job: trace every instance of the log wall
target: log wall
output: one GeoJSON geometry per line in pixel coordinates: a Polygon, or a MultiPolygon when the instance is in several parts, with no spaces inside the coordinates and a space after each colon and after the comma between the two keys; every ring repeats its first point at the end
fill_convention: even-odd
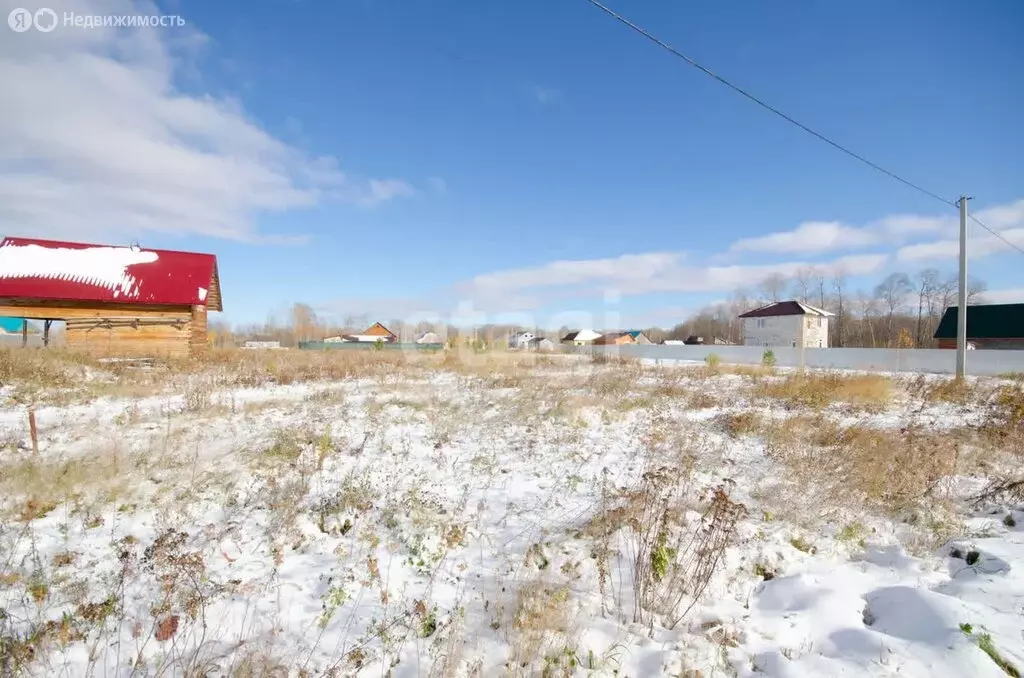
{"type": "Polygon", "coordinates": [[[57,319],[66,321],[65,344],[69,349],[107,355],[121,355],[135,357],[184,357],[201,354],[206,349],[206,306],[148,306],[144,305],[71,302],[22,302],[18,300],[2,299],[0,303],[0,314],[33,319],[57,319]]]}

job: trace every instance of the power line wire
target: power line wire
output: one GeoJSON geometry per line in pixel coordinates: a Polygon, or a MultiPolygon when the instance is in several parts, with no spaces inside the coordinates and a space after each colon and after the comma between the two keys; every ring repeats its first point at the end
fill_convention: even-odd
{"type": "Polygon", "coordinates": [[[986,225],[973,215],[969,214],[969,218],[984,229],[1012,248],[1023,254],[1024,254],[1024,249],[1010,241],[1000,233],[986,225]]]}
{"type": "MultiPolygon", "coordinates": [[[[958,202],[948,200],[929,190],[877,164],[802,123],[742,88],[717,74],[705,66],[655,36],[645,29],[624,17],[597,0],[586,0],[591,4],[616,20],[717,81],[779,117],[843,153],[921,193],[951,207],[958,208],[958,202]]],[[[973,215],[969,214],[971,220],[1013,249],[1024,254],[1024,249],[1009,240],[1000,233],[988,226],[973,215]]]]}
{"type": "Polygon", "coordinates": [[[604,12],[613,18],[717,81],[781,118],[845,154],[890,177],[950,207],[957,207],[955,202],[946,199],[933,192],[890,171],[800,122],[749,92],[718,75],[692,58],[682,53],[641,27],[617,13],[597,0],[587,0],[591,4],[604,12]]]}

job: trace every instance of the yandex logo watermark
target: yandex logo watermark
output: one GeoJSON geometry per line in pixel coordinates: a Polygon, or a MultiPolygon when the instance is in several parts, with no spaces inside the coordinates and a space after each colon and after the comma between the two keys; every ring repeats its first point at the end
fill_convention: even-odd
{"type": "Polygon", "coordinates": [[[27,9],[17,8],[11,11],[8,17],[8,25],[15,32],[24,33],[34,28],[39,32],[48,33],[60,26],[65,29],[74,28],[162,28],[183,27],[186,23],[184,19],[177,15],[84,15],[65,11],[61,17],[52,9],[43,7],[33,12],[27,9]]]}

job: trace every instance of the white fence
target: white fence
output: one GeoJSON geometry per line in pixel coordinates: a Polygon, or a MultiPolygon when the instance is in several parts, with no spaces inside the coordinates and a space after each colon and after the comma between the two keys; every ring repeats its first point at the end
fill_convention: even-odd
{"type": "MultiPolygon", "coordinates": [[[[776,365],[784,367],[805,367],[827,369],[848,369],[881,372],[904,372],[946,374],[955,374],[956,358],[954,350],[931,349],[806,348],[772,347],[776,365]]],[[[702,362],[713,353],[724,363],[741,364],[761,364],[765,348],[751,346],[624,345],[620,346],[589,346],[579,347],[561,346],[566,352],[615,355],[641,359],[702,362]]],[[[1024,350],[976,350],[967,352],[967,374],[972,375],[995,376],[1024,372],[1024,350]]]]}

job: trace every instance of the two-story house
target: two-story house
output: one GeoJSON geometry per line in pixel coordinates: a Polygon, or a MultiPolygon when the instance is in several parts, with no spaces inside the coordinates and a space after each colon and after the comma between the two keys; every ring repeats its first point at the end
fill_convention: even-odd
{"type": "Polygon", "coordinates": [[[529,347],[530,342],[534,340],[536,337],[535,333],[530,331],[521,331],[510,335],[508,345],[509,349],[525,349],[529,347]]]}
{"type": "Polygon", "coordinates": [[[827,348],[829,344],[828,322],[833,313],[793,300],[772,303],[737,316],[743,320],[744,338],[744,346],[783,347],[827,348]]]}

